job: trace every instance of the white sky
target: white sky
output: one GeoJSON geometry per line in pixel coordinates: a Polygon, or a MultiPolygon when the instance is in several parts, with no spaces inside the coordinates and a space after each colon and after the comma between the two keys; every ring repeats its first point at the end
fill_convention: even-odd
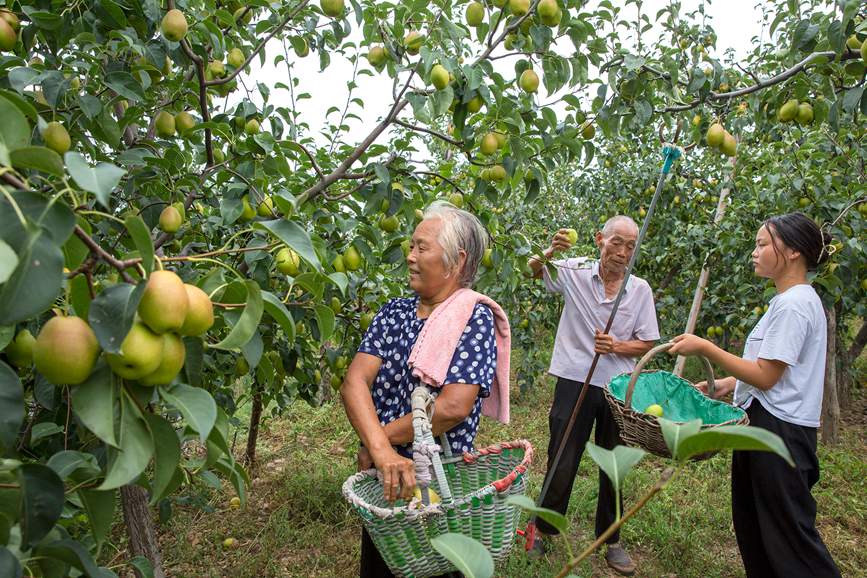
{"type": "MultiPolygon", "coordinates": [[[[326,112],[330,107],[344,108],[348,93],[347,81],[352,78],[353,64],[339,54],[331,52],[331,65],[320,73],[318,54],[312,51],[305,59],[297,58],[290,50],[290,58],[294,59],[293,72],[302,81],[296,92],[307,92],[313,97],[296,102],[296,106],[318,142],[326,143],[317,131],[325,122],[326,112]]],[[[705,11],[718,36],[716,51],[710,55],[719,58],[727,48],[734,48],[736,56],[743,56],[752,43],[752,38],[762,34],[762,15],[754,0],[718,0],[712,4],[705,3],[705,11]]],[[[366,105],[362,112],[357,107],[349,109],[364,120],[350,119],[347,124],[351,127],[346,138],[353,143],[361,141],[388,109],[391,104],[392,78],[384,72],[371,76],[359,75],[353,97],[360,97],[366,105]]],[[[271,64],[276,56],[283,52],[282,44],[273,40],[266,48],[267,60],[264,67],[258,67],[258,59],[254,60],[251,74],[243,76],[244,83],[251,91],[251,97],[258,107],[262,101],[254,83],[261,82],[271,87],[270,104],[291,107],[291,100],[287,89],[274,87],[276,83],[289,83],[284,61],[275,67],[271,64]]],[[[653,20],[657,11],[668,4],[668,0],[645,0],[641,11],[653,20]]],[[[516,57],[496,61],[495,67],[507,77],[512,74],[516,57]]],[[[682,0],[681,15],[699,8],[699,0],[682,0]]],[[[540,85],[537,101],[543,103],[553,101],[558,95],[546,95],[544,85],[540,85]]],[[[628,19],[634,18],[636,9],[633,4],[621,11],[621,18],[628,19]]],[[[570,40],[564,38],[558,45],[558,53],[574,49],[570,40]]],[[[336,124],[341,114],[333,112],[329,120],[336,124]]],[[[243,89],[233,95],[232,101],[243,98],[243,89]]],[[[349,19],[360,39],[355,23],[354,15],[350,13],[349,19]]],[[[401,117],[411,118],[411,110],[408,106],[401,117]]],[[[358,66],[370,68],[366,59],[362,58],[358,66]]],[[[379,137],[379,143],[387,142],[388,132],[379,137]]],[[[507,52],[500,46],[494,54],[507,52]]],[[[614,4],[624,5],[622,1],[612,0],[614,4]]],[[[423,140],[416,143],[423,150],[423,140]]]]}

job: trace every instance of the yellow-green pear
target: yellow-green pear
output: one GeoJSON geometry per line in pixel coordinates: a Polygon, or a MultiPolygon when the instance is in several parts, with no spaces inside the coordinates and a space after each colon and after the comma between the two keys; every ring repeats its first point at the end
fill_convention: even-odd
{"type": "Polygon", "coordinates": [[[596,131],[594,124],[590,122],[585,122],[581,129],[582,138],[586,140],[590,140],[594,138],[596,131]]]}
{"type": "Polygon", "coordinates": [[[359,323],[360,327],[362,331],[366,331],[372,322],[374,318],[374,314],[371,312],[365,312],[360,316],[359,323]]]}
{"type": "Polygon", "coordinates": [[[333,18],[341,16],[345,10],[344,0],[321,0],[321,8],[324,14],[333,18]]]}
{"type": "Polygon", "coordinates": [[[343,260],[347,270],[352,271],[358,270],[362,266],[363,259],[354,246],[350,245],[344,253],[343,256],[343,260]]]}
{"type": "Polygon", "coordinates": [[[797,99],[790,99],[778,110],[778,120],[785,122],[789,122],[797,117],[799,103],[797,99]]]}
{"type": "Polygon", "coordinates": [[[480,146],[480,152],[485,155],[490,155],[496,152],[499,147],[499,141],[497,137],[494,133],[489,132],[483,136],[480,146]]]}
{"type": "Polygon", "coordinates": [[[305,58],[309,53],[309,45],[306,38],[301,37],[298,43],[294,45],[294,50],[296,54],[299,58],[305,58]]]}
{"type": "Polygon", "coordinates": [[[720,149],[726,156],[733,157],[736,155],[737,149],[737,141],[730,133],[726,132],[724,136],[723,144],[721,145],[720,149]]]}
{"type": "Polygon", "coordinates": [[[708,146],[719,148],[723,143],[725,134],[725,130],[720,123],[714,123],[709,128],[706,134],[706,139],[708,146]]]}
{"type": "Polygon", "coordinates": [[[162,352],[159,365],[153,372],[146,375],[138,380],[140,384],[149,386],[164,385],[171,383],[184,366],[185,358],[185,346],[181,338],[177,335],[173,333],[167,333],[162,336],[163,341],[162,352]]]}
{"type": "Polygon", "coordinates": [[[391,233],[397,230],[399,226],[399,221],[396,215],[387,216],[383,214],[379,222],[379,225],[382,230],[388,233],[391,233]]]}
{"type": "Polygon", "coordinates": [[[417,55],[425,39],[423,35],[416,31],[411,31],[404,37],[404,45],[407,51],[411,55],[417,55]]]}
{"type": "Polygon", "coordinates": [[[194,118],[188,111],[180,111],[175,117],[175,126],[178,133],[182,136],[194,128],[196,123],[194,118]]]}
{"type": "Polygon", "coordinates": [[[230,50],[228,54],[227,61],[229,65],[235,68],[240,68],[243,64],[246,58],[243,52],[240,48],[235,47],[230,50]]]}
{"type": "Polygon", "coordinates": [[[483,99],[477,95],[467,102],[467,108],[468,112],[473,113],[480,111],[484,103],[483,99]]]}
{"type": "Polygon", "coordinates": [[[300,266],[300,256],[294,251],[286,247],[282,247],[277,253],[275,257],[276,266],[279,271],[284,274],[289,275],[294,277],[298,274],[300,266]]]}
{"type": "Polygon", "coordinates": [[[233,17],[236,23],[241,22],[244,24],[248,24],[252,21],[254,10],[251,8],[242,6],[242,7],[237,8],[233,14],[233,17]]]}
{"type": "Polygon", "coordinates": [[[814,117],[814,113],[813,108],[809,103],[800,103],[798,109],[798,113],[796,119],[799,124],[803,125],[807,125],[812,123],[814,117]]]}
{"type": "Polygon", "coordinates": [[[249,135],[257,134],[260,130],[260,124],[258,120],[254,118],[247,121],[244,127],[244,132],[249,135]]]}
{"type": "Polygon", "coordinates": [[[183,282],[178,275],[171,271],[162,270],[152,272],[148,278],[147,283],[138,308],[139,317],[150,329],[159,334],[171,331],[177,331],[183,326],[188,310],[189,302],[186,290],[183,282]]]}
{"type": "Polygon", "coordinates": [[[273,200],[271,196],[266,196],[263,200],[259,205],[257,209],[258,215],[264,217],[271,217],[275,216],[275,212],[273,200]]]}
{"type": "Polygon", "coordinates": [[[573,228],[567,228],[566,232],[567,237],[569,241],[573,246],[576,243],[578,239],[578,235],[577,231],[573,228]]]}
{"type": "Polygon", "coordinates": [[[453,192],[449,197],[449,202],[453,205],[458,208],[463,208],[464,202],[464,196],[459,192],[453,192]]]}
{"type": "Polygon", "coordinates": [[[345,272],[346,269],[342,255],[338,254],[333,261],[332,264],[333,267],[336,272],[345,272]]]}
{"type": "Polygon", "coordinates": [[[185,36],[188,30],[188,23],[183,13],[177,9],[173,9],[168,11],[161,21],[161,30],[164,37],[168,40],[175,42],[181,41],[185,36]]]}
{"type": "Polygon", "coordinates": [[[99,352],[99,344],[93,331],[85,321],[77,317],[54,317],[43,326],[33,346],[33,361],[38,371],[51,383],[75,385],[84,382],[92,372],[99,352]]]}
{"type": "Polygon", "coordinates": [[[479,1],[472,1],[468,6],[466,12],[466,22],[469,27],[476,27],[483,23],[485,11],[484,7],[479,1]]]}
{"type": "Polygon", "coordinates": [[[176,233],[182,225],[183,219],[178,209],[174,206],[171,205],[164,208],[159,217],[159,226],[161,230],[167,233],[176,233]]]}
{"type": "Polygon", "coordinates": [[[253,219],[256,215],[256,210],[250,205],[248,195],[244,195],[241,200],[242,200],[242,212],[240,218],[244,221],[249,221],[253,219]]]}
{"type": "Polygon", "coordinates": [[[4,20],[16,33],[20,28],[20,20],[17,15],[13,12],[7,9],[0,9],[0,19],[4,20]]]}
{"type": "Polygon", "coordinates": [[[164,344],[163,336],[153,332],[143,322],[135,321],[121,345],[120,352],[116,354],[106,353],[106,360],[114,373],[125,379],[136,380],[154,372],[159,366],[161,362],[164,344]]]}
{"type": "Polygon", "coordinates": [[[5,347],[4,352],[11,363],[15,366],[21,368],[30,366],[33,361],[33,350],[36,340],[29,330],[25,328],[18,332],[12,341],[5,347]]]}
{"type": "Polygon", "coordinates": [[[372,66],[377,67],[381,67],[386,61],[388,57],[387,50],[382,46],[372,46],[367,55],[368,60],[372,66]]]}
{"type": "Polygon", "coordinates": [[[487,268],[493,268],[492,253],[492,249],[488,247],[485,251],[481,260],[482,265],[487,268]]]}
{"type": "Polygon", "coordinates": [[[441,90],[448,86],[449,80],[449,73],[447,69],[440,64],[436,64],[431,68],[430,78],[431,82],[437,90],[441,90]]]}
{"type": "Polygon", "coordinates": [[[173,115],[167,111],[160,111],[155,120],[156,132],[158,136],[165,138],[169,138],[175,135],[176,128],[175,123],[175,119],[173,115]]]}
{"type": "Polygon", "coordinates": [[[212,301],[205,291],[194,285],[190,284],[184,284],[188,300],[188,309],[183,324],[178,332],[184,336],[198,336],[203,334],[208,331],[214,322],[214,314],[212,301]]]}
{"type": "Polygon", "coordinates": [[[534,93],[537,91],[539,84],[539,76],[531,69],[527,69],[522,72],[519,80],[519,84],[522,90],[528,93],[534,93]]]}
{"type": "Polygon", "coordinates": [[[517,16],[521,16],[525,14],[529,11],[530,4],[530,0],[509,0],[509,8],[512,13],[517,16]]]}
{"type": "Polygon", "coordinates": [[[71,146],[71,140],[69,134],[63,125],[56,121],[52,121],[46,125],[46,129],[41,133],[47,147],[55,151],[61,156],[69,150],[71,146]]]}
{"type": "Polygon", "coordinates": [[[508,175],[503,165],[495,165],[489,169],[489,178],[494,181],[502,181],[506,179],[508,175]]]}

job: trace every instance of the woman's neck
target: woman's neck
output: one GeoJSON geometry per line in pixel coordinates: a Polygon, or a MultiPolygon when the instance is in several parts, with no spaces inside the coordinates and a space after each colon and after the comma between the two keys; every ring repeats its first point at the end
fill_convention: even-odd
{"type": "Polygon", "coordinates": [[[425,296],[419,295],[418,314],[420,318],[427,318],[433,310],[443,302],[455,291],[460,287],[448,287],[433,295],[429,295],[425,296]]]}
{"type": "Polygon", "coordinates": [[[796,270],[794,271],[785,272],[778,277],[774,278],[773,280],[775,284],[777,293],[780,294],[797,285],[804,284],[808,284],[806,271],[802,270],[796,270]]]}

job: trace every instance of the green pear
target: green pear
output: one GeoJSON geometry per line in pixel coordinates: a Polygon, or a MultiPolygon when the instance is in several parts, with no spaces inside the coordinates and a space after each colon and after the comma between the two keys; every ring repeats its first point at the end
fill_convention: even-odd
{"type": "Polygon", "coordinates": [[[384,65],[388,57],[388,53],[386,49],[382,46],[372,46],[367,55],[367,58],[371,65],[377,68],[379,68],[384,65]]]}
{"type": "Polygon", "coordinates": [[[343,256],[344,263],[348,271],[355,271],[359,269],[363,263],[363,259],[354,246],[350,245],[344,253],[343,256]]]}
{"type": "Polygon", "coordinates": [[[298,274],[300,265],[300,256],[294,251],[287,247],[283,247],[276,253],[275,260],[277,268],[280,272],[286,275],[295,276],[298,274]]]}
{"type": "Polygon", "coordinates": [[[159,219],[159,226],[162,231],[173,234],[179,230],[183,221],[180,211],[173,205],[169,205],[162,210],[159,219]]]}
{"type": "Polygon", "coordinates": [[[183,136],[184,135],[195,127],[195,119],[188,111],[183,111],[175,115],[175,126],[178,133],[183,136]]]}
{"type": "Polygon", "coordinates": [[[28,329],[25,328],[18,332],[14,338],[6,347],[4,352],[11,363],[15,366],[21,368],[30,366],[33,361],[33,351],[36,340],[28,329]]]}
{"type": "Polygon", "coordinates": [[[54,317],[45,324],[39,334],[33,347],[33,361],[38,371],[51,383],[75,385],[84,382],[92,372],[99,352],[99,344],[93,331],[85,321],[77,317],[54,317]]]}
{"type": "Polygon", "coordinates": [[[709,128],[706,134],[706,139],[708,146],[719,148],[723,143],[725,134],[725,130],[720,123],[714,123],[709,128]]]}
{"type": "Polygon", "coordinates": [[[69,150],[71,146],[71,141],[68,131],[58,122],[52,120],[46,127],[42,134],[43,139],[47,147],[55,151],[61,156],[69,150]]]}
{"type": "Polygon", "coordinates": [[[188,30],[188,23],[183,13],[177,9],[173,9],[168,11],[162,20],[161,25],[161,30],[164,37],[168,40],[175,42],[181,41],[185,36],[188,30]]]}
{"type": "Polygon", "coordinates": [[[138,308],[138,313],[141,319],[150,329],[159,334],[171,331],[177,331],[183,326],[189,307],[189,301],[183,281],[174,272],[163,270],[152,272],[148,279],[145,289],[138,308]]]}
{"type": "Polygon", "coordinates": [[[160,111],[155,120],[156,132],[158,136],[165,138],[169,138],[175,135],[176,130],[175,119],[173,115],[166,111],[160,111]]]}
{"type": "Polygon", "coordinates": [[[163,342],[162,352],[157,369],[138,380],[140,384],[150,386],[163,385],[171,383],[183,367],[185,360],[185,347],[181,338],[175,334],[171,333],[167,333],[162,336],[163,342]]]}
{"type": "Polygon", "coordinates": [[[188,309],[184,322],[179,331],[182,336],[198,336],[204,334],[213,325],[214,321],[213,303],[205,291],[194,285],[188,284],[184,284],[188,300],[188,309]]]}
{"type": "Polygon", "coordinates": [[[243,64],[246,58],[243,52],[240,48],[235,47],[230,50],[228,54],[227,61],[229,65],[235,68],[240,68],[243,64]]]}
{"type": "Polygon", "coordinates": [[[449,73],[447,69],[439,64],[437,64],[432,67],[430,75],[430,80],[431,82],[437,90],[443,90],[449,83],[449,73]]]}
{"type": "Polygon", "coordinates": [[[485,13],[484,5],[477,1],[472,1],[468,6],[466,12],[466,22],[469,27],[477,27],[483,22],[485,13]]]}
{"type": "Polygon", "coordinates": [[[274,204],[271,196],[266,196],[263,200],[259,205],[257,209],[258,215],[264,217],[273,217],[275,214],[274,204]]]}
{"type": "Polygon", "coordinates": [[[120,352],[116,354],[106,353],[106,360],[114,373],[125,379],[136,380],[152,373],[161,365],[164,342],[163,336],[153,333],[142,321],[136,321],[131,328],[121,345],[120,352]]]}
{"type": "Polygon", "coordinates": [[[345,7],[344,0],[321,0],[320,6],[324,14],[333,18],[339,17],[343,14],[345,7]]]}
{"type": "Polygon", "coordinates": [[[527,69],[522,72],[519,80],[519,84],[522,90],[528,93],[535,93],[537,90],[540,82],[537,74],[531,69],[527,69]]]}

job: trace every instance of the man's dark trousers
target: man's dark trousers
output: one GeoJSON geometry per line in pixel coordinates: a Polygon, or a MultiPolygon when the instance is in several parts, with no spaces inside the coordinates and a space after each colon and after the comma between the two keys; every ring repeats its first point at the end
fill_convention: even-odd
{"type": "MultiPolygon", "coordinates": [[[[558,377],[553,404],[549,416],[548,476],[552,478],[542,506],[566,514],[575,476],[584,450],[595,421],[595,444],[609,450],[621,443],[617,426],[601,387],[590,386],[581,407],[556,469],[551,470],[555,455],[564,436],[573,408],[584,385],[580,382],[558,377]]],[[[616,493],[606,474],[600,469],[595,533],[598,538],[616,519],[616,493]]],[[[537,528],[545,534],[559,534],[558,530],[541,519],[537,519],[537,528]]],[[[608,544],[619,542],[619,530],[606,540],[608,544]]]]}

